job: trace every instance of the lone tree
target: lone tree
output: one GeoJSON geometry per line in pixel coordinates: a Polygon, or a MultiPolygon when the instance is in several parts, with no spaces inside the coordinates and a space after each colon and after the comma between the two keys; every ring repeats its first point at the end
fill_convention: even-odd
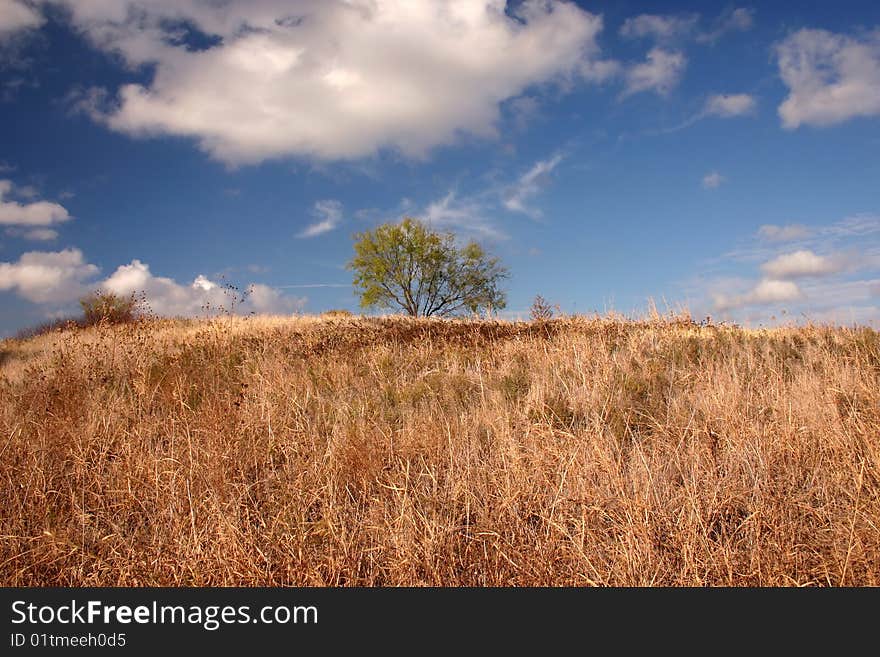
{"type": "Polygon", "coordinates": [[[354,284],[359,291],[361,307],[400,308],[411,316],[449,316],[465,311],[477,312],[480,308],[490,311],[505,308],[505,294],[499,288],[499,283],[509,274],[496,258],[488,256],[481,246],[473,241],[461,247],[456,247],[454,234],[435,232],[417,219],[405,218],[401,223],[387,223],[355,236],[355,256],[347,266],[355,272],[354,284]]]}

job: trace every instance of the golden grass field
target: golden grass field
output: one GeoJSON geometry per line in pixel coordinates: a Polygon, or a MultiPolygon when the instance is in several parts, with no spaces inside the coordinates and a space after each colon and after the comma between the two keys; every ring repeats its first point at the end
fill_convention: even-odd
{"type": "Polygon", "coordinates": [[[868,329],[805,327],[753,330],[656,317],[647,321],[576,317],[537,323],[354,317],[222,318],[211,320],[152,320],[128,325],[52,332],[32,339],[0,341],[0,583],[13,586],[86,585],[382,585],[499,586],[521,585],[880,585],[880,334],[868,329]]]}

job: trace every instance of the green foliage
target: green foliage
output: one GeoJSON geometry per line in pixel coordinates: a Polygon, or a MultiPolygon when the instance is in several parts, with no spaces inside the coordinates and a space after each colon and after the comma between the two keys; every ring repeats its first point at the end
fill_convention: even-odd
{"type": "Polygon", "coordinates": [[[400,223],[387,223],[355,236],[355,256],[347,267],[355,272],[354,284],[359,291],[361,307],[399,308],[412,316],[453,315],[466,311],[476,312],[482,308],[491,311],[505,308],[505,296],[498,285],[509,274],[497,258],[488,256],[480,245],[473,241],[461,247],[456,247],[454,234],[435,232],[416,219],[406,218],[400,223]]]}
{"type": "Polygon", "coordinates": [[[134,294],[128,297],[123,297],[110,292],[102,291],[95,291],[80,300],[80,305],[83,311],[83,324],[89,326],[101,323],[110,324],[119,324],[133,321],[137,317],[139,301],[134,294]]]}

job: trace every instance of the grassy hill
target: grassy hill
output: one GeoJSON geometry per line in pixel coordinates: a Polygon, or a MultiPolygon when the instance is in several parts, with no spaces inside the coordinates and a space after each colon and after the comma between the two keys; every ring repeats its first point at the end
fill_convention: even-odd
{"type": "Polygon", "coordinates": [[[880,585],[880,335],[872,330],[817,327],[752,330],[663,319],[641,322],[610,318],[574,318],[541,323],[304,317],[165,321],[55,332],[34,339],[0,341],[0,583],[19,585],[880,585]]]}

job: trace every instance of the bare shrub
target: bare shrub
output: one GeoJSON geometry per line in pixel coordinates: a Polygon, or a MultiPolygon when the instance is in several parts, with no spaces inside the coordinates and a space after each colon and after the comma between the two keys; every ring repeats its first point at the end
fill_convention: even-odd
{"type": "Polygon", "coordinates": [[[82,298],[79,302],[83,312],[83,325],[88,326],[100,324],[123,324],[137,320],[139,307],[142,302],[134,293],[126,297],[106,291],[96,291],[82,298]]]}
{"type": "Polygon", "coordinates": [[[553,318],[554,314],[553,307],[540,295],[536,295],[530,308],[530,318],[534,321],[547,321],[553,318]]]}

